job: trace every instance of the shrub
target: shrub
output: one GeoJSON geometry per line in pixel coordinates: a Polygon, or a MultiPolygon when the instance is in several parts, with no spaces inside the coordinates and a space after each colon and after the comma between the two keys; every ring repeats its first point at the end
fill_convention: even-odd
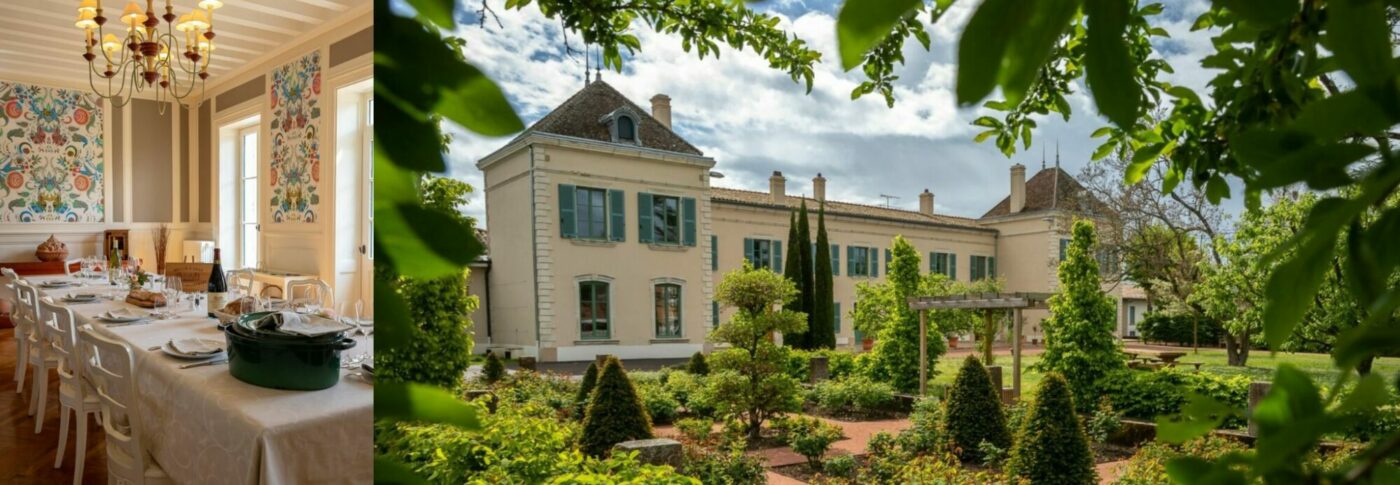
{"type": "Polygon", "coordinates": [[[1166,463],[1175,457],[1190,456],[1213,461],[1228,453],[1248,451],[1248,447],[1236,441],[1217,436],[1208,435],[1177,445],[1154,440],[1145,444],[1132,456],[1127,465],[1123,468],[1117,484],[1122,485],[1154,485],[1166,482],[1166,463]]]}
{"type": "Polygon", "coordinates": [[[1003,449],[1011,447],[1011,434],[1007,427],[998,390],[993,388],[989,374],[976,357],[968,356],[959,371],[948,399],[945,418],[945,424],[951,444],[955,447],[963,460],[977,462],[982,458],[978,445],[985,441],[1003,449]]]}
{"type": "Polygon", "coordinates": [[[719,449],[697,446],[685,446],[682,469],[686,475],[696,478],[705,485],[743,485],[765,483],[765,471],[760,457],[746,455],[741,443],[736,447],[723,447],[719,449]]]}
{"type": "Polygon", "coordinates": [[[1212,345],[1219,342],[1222,331],[1220,322],[1212,318],[1191,315],[1160,312],[1150,312],[1136,325],[1143,341],[1170,343],[1183,346],[1189,346],[1193,344],[1193,339],[1201,344],[1212,345]],[[1193,331],[1198,333],[1193,337],[1193,331]]]}
{"type": "Polygon", "coordinates": [[[774,427],[779,430],[781,439],[797,453],[805,457],[809,465],[814,469],[820,469],[822,456],[829,450],[831,445],[842,438],[842,430],[838,427],[824,422],[816,418],[797,416],[774,421],[774,427]]]}
{"type": "Polygon", "coordinates": [[[1045,376],[1041,382],[1030,411],[1018,433],[1007,467],[1007,474],[1027,479],[1033,483],[1080,484],[1098,484],[1098,479],[1094,465],[1094,459],[1075,410],[1073,397],[1068,383],[1063,376],[1057,373],[1050,373],[1045,376]]]}
{"type": "Polygon", "coordinates": [[[978,450],[982,457],[982,464],[987,467],[992,468],[1000,468],[1007,458],[1008,450],[997,446],[989,441],[984,441],[978,444],[978,450]]]}
{"type": "MultiPolygon", "coordinates": [[[[1185,371],[1174,368],[1165,368],[1154,371],[1121,370],[1109,374],[1096,385],[1100,394],[1109,398],[1113,407],[1127,417],[1139,419],[1152,420],[1159,416],[1176,414],[1186,402],[1189,393],[1201,394],[1227,404],[1236,409],[1247,408],[1249,378],[1244,376],[1223,376],[1210,373],[1185,371]]],[[[1224,427],[1241,427],[1245,424],[1242,418],[1233,417],[1226,420],[1224,427]]]]}
{"type": "Polygon", "coordinates": [[[810,378],[810,357],[815,354],[810,351],[797,348],[784,347],[779,350],[783,359],[784,373],[799,382],[809,382],[810,378]]]}
{"type": "Polygon", "coordinates": [[[698,351],[692,355],[686,367],[686,372],[698,376],[703,376],[709,374],[709,368],[705,356],[702,352],[698,351]]]}
{"type": "Polygon", "coordinates": [[[673,422],[678,414],[679,403],[669,391],[664,386],[657,384],[648,384],[646,385],[638,385],[637,388],[643,403],[653,423],[658,424],[667,424],[673,422]]]}
{"type": "Polygon", "coordinates": [[[891,483],[935,483],[943,485],[980,485],[992,483],[1009,483],[1007,479],[992,471],[974,471],[963,468],[960,464],[957,457],[951,454],[918,456],[902,465],[891,483]]]}
{"type": "Polygon", "coordinates": [[[732,348],[711,355],[712,374],[707,379],[707,394],[722,398],[711,400],[717,411],[729,419],[742,419],[746,421],[750,440],[758,439],[763,421],[801,407],[798,382],[783,372],[782,349],[767,338],[775,332],[786,334],[804,332],[807,318],[801,313],[777,308],[796,297],[797,290],[792,282],[768,270],[756,270],[746,263],[742,268],[726,274],[721,280],[715,298],[726,306],[736,308],[735,315],[710,333],[712,342],[729,344],[732,348]]]}
{"type": "Polygon", "coordinates": [[[1393,434],[1400,429],[1400,406],[1390,404],[1378,407],[1368,412],[1358,416],[1356,421],[1344,431],[1343,435],[1346,439],[1366,443],[1393,434]]]}
{"type": "Polygon", "coordinates": [[[1090,415],[1085,427],[1088,436],[1094,443],[1106,443],[1111,436],[1121,428],[1121,415],[1114,410],[1110,399],[1106,396],[1102,396],[1094,413],[1090,415]]]}
{"type": "Polygon", "coordinates": [[[509,385],[498,386],[493,391],[501,406],[518,406],[526,404],[538,404],[546,408],[557,410],[561,418],[575,416],[577,412],[573,405],[578,386],[566,376],[554,374],[543,374],[532,372],[517,372],[509,381],[509,385]]]}
{"type": "Polygon", "coordinates": [[[864,376],[854,376],[839,380],[829,380],[818,383],[810,393],[811,398],[821,410],[828,413],[842,415],[855,415],[868,417],[889,412],[894,401],[894,388],[888,384],[875,382],[864,376]]]}
{"type": "Polygon", "coordinates": [[[825,475],[836,477],[848,478],[852,476],[856,466],[856,461],[854,456],[846,454],[830,457],[822,463],[822,470],[825,475]]]}
{"type": "Polygon", "coordinates": [[[616,444],[624,441],[651,438],[652,432],[650,418],[639,397],[636,389],[617,358],[609,358],[599,375],[583,424],[583,434],[580,444],[581,450],[591,456],[602,456],[616,444]]]}
{"type": "Polygon", "coordinates": [[[494,384],[504,379],[506,372],[503,361],[492,352],[487,351],[482,373],[482,377],[485,382],[489,384],[494,384]]]}
{"type": "Polygon", "coordinates": [[[857,356],[851,352],[847,351],[832,349],[823,349],[816,352],[819,355],[827,357],[828,361],[828,371],[830,379],[842,379],[854,375],[856,368],[855,360],[857,356]]]}
{"type": "Polygon", "coordinates": [[[714,401],[716,397],[707,392],[707,383],[709,378],[697,376],[687,373],[675,373],[667,382],[665,387],[690,414],[703,417],[713,417],[715,410],[714,401]]]}
{"type": "Polygon", "coordinates": [[[590,400],[597,381],[598,372],[597,361],[590,363],[583,376],[574,401],[577,410],[577,414],[581,420],[585,415],[590,400]]]}
{"type": "MultiPolygon", "coordinates": [[[[1066,378],[1074,395],[1087,396],[1096,395],[1094,384],[1107,374],[1126,367],[1118,338],[1114,335],[1115,305],[1111,298],[1103,292],[1096,254],[1096,234],[1093,222],[1082,219],[1074,221],[1071,241],[1067,249],[1066,259],[1058,266],[1059,292],[1049,299],[1051,316],[1042,323],[1045,336],[1045,347],[1035,368],[1043,371],[1060,373],[1066,378]]],[[[1083,410],[1087,411],[1093,404],[1085,401],[1083,410]]]]}
{"type": "Polygon", "coordinates": [[[702,443],[708,440],[712,432],[713,422],[707,419],[691,418],[685,418],[676,421],[675,426],[682,436],[691,442],[702,443]]]}

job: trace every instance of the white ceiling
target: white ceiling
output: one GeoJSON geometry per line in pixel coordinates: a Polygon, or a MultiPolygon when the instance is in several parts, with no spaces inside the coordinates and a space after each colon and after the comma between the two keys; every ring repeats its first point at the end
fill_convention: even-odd
{"type": "MultiPolygon", "coordinates": [[[[24,81],[71,87],[88,87],[88,66],[83,57],[83,32],[73,26],[77,13],[78,0],[0,0],[0,80],[24,81]]],[[[320,26],[365,12],[372,0],[224,0],[224,6],[214,12],[215,50],[210,67],[209,86],[215,85],[225,76],[276,53],[302,36],[317,31],[320,26]]],[[[104,13],[109,19],[107,26],[120,25],[116,19],[127,0],[102,0],[104,13]]],[[[188,13],[199,0],[173,0],[176,16],[188,13]]],[[[156,15],[164,15],[165,0],[155,1],[156,15]]],[[[117,28],[107,30],[120,36],[122,32],[117,28]]],[[[145,0],[137,2],[144,8],[145,0]]]]}

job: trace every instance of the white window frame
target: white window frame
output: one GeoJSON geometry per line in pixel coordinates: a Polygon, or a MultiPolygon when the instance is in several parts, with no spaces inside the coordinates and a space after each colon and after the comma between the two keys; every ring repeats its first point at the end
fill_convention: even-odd
{"type": "Polygon", "coordinates": [[[239,267],[259,267],[261,257],[260,238],[260,203],[259,192],[261,181],[260,153],[261,142],[260,123],[239,128],[235,133],[234,159],[237,166],[234,174],[236,182],[235,189],[237,262],[239,267]],[[246,152],[246,141],[249,136],[253,137],[254,152],[250,161],[246,152]],[[247,210],[249,197],[253,198],[251,221],[247,210]],[[249,177],[247,167],[248,162],[254,166],[249,177]],[[252,193],[247,192],[251,181],[252,193]]]}

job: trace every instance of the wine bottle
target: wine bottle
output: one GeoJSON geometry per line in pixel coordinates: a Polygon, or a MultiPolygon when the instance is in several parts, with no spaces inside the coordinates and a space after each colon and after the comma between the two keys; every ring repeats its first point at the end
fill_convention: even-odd
{"type": "Polygon", "coordinates": [[[227,291],[227,282],[221,266],[221,258],[220,249],[215,248],[213,264],[207,285],[208,301],[207,307],[209,317],[215,317],[214,310],[221,310],[226,303],[227,291]]]}

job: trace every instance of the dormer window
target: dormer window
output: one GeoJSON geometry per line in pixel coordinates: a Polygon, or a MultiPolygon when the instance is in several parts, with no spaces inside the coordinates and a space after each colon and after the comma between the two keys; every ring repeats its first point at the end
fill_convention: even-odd
{"type": "Polygon", "coordinates": [[[620,108],[600,118],[600,122],[607,126],[610,134],[611,142],[642,145],[638,135],[637,125],[639,117],[628,108],[620,108]]]}
{"type": "Polygon", "coordinates": [[[634,142],[636,141],[635,124],[632,118],[626,115],[617,116],[617,138],[619,141],[634,142]]]}

